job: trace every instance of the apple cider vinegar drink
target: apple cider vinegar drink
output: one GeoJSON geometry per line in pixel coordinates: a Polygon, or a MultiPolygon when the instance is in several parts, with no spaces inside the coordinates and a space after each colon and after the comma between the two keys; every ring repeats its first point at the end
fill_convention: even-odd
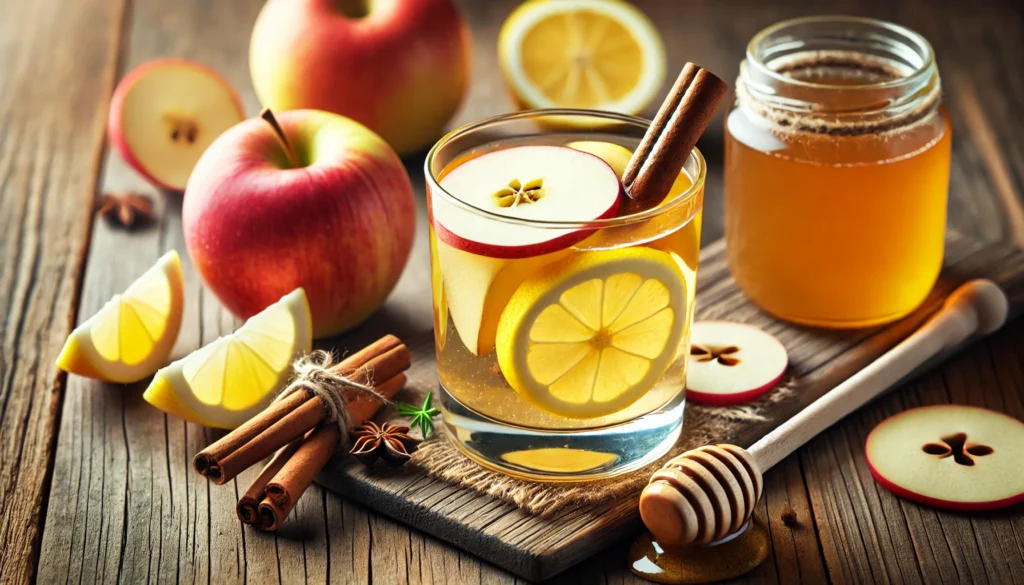
{"type": "Polygon", "coordinates": [[[442,139],[427,156],[435,336],[443,412],[449,436],[465,454],[484,465],[516,475],[552,481],[601,477],[635,468],[661,455],[676,441],[682,424],[686,359],[695,292],[705,165],[700,153],[694,149],[666,199],[657,207],[629,215],[623,209],[622,172],[648,125],[642,120],[616,114],[553,109],[501,116],[459,129],[442,139]]]}
{"type": "Polygon", "coordinates": [[[760,32],[750,43],[737,84],[735,105],[727,117],[725,187],[726,233],[729,264],[738,284],[760,307],[785,320],[816,326],[841,328],[870,326],[899,319],[923,302],[937,278],[942,265],[950,159],[950,126],[940,102],[940,82],[931,47],[920,35],[897,25],[866,19],[842,17],[812,17],[783,22],[760,32]]]}

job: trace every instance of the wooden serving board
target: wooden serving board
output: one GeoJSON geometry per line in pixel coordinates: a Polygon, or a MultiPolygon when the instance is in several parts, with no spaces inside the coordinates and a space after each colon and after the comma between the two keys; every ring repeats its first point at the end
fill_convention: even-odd
{"type": "MultiPolygon", "coordinates": [[[[618,540],[632,536],[638,527],[637,494],[581,508],[561,510],[545,517],[533,516],[510,503],[430,477],[420,469],[366,469],[349,458],[336,458],[318,478],[318,482],[342,495],[438,537],[529,580],[542,580],[562,571],[618,540]]],[[[728,271],[722,240],[704,248],[698,275],[697,319],[723,319],[753,323],[778,337],[789,350],[795,393],[788,399],[766,405],[762,411],[768,420],[736,422],[713,440],[748,446],[846,378],[867,365],[914,330],[955,286],[970,278],[989,277],[1001,285],[1010,297],[1013,316],[1024,310],[1024,255],[1004,244],[983,244],[952,234],[947,238],[946,265],[938,284],[924,307],[900,322],[875,329],[846,332],[816,330],[782,323],[761,312],[738,290],[728,271]]],[[[384,331],[394,331],[405,338],[414,352],[409,387],[402,399],[414,402],[436,386],[430,312],[425,242],[418,242],[408,273],[381,316],[369,326],[331,345],[357,347],[384,331]]],[[[681,441],[688,449],[706,435],[707,416],[693,416],[697,409],[690,406],[681,441]]]]}

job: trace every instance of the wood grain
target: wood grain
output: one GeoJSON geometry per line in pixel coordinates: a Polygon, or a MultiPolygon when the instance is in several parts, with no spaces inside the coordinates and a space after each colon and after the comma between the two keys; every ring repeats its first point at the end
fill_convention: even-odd
{"type": "MultiPolygon", "coordinates": [[[[259,569],[259,560],[276,557],[274,542],[258,541],[249,545],[234,512],[237,485],[214,491],[189,468],[192,456],[215,438],[214,432],[163,414],[145,403],[141,396],[147,381],[122,387],[74,376],[69,379],[55,456],[50,508],[46,518],[39,569],[39,582],[159,581],[170,582],[244,582],[248,570],[259,569]]],[[[185,253],[180,218],[181,194],[156,192],[114,153],[106,161],[103,190],[136,190],[154,197],[161,220],[144,231],[129,232],[95,221],[80,305],[80,320],[94,313],[110,296],[123,290],[168,248],[182,253],[186,297],[184,322],[172,357],[177,358],[235,328],[237,323],[202,287],[185,253]]],[[[237,65],[245,63],[249,25],[223,26],[237,20],[252,23],[259,5],[197,2],[176,2],[172,11],[166,3],[138,1],[132,5],[127,25],[120,75],[150,58],[165,56],[191,57],[222,72],[236,87],[248,87],[248,73],[237,65]]],[[[256,109],[251,97],[245,101],[250,112],[256,109]]]]}
{"type": "Polygon", "coordinates": [[[114,75],[123,7],[120,1],[82,1],[67,5],[59,0],[41,0],[37,2],[4,2],[0,7],[0,61],[4,63],[0,77],[0,312],[0,504],[0,582],[30,582],[35,572],[53,454],[65,378],[53,363],[73,323],[84,255],[88,246],[91,209],[102,150],[106,106],[114,75]],[[75,53],[52,50],[55,37],[76,48],[75,53]]]}
{"type": "MultiPolygon", "coordinates": [[[[233,516],[234,501],[257,471],[218,489],[188,471],[189,458],[217,435],[155,411],[141,400],[141,386],[110,386],[72,378],[67,391],[50,364],[74,317],[83,255],[92,236],[79,315],[89,315],[166,249],[181,246],[179,196],[157,197],[163,220],[149,231],[128,235],[89,221],[86,211],[94,188],[137,188],[157,196],[114,155],[106,163],[104,181],[97,183],[106,106],[122,44],[121,71],[152,57],[170,55],[193,57],[218,69],[239,89],[251,115],[258,109],[247,80],[248,33],[262,0],[160,2],[137,0],[127,9],[118,1],[3,0],[0,27],[0,285],[0,307],[4,307],[0,381],[0,582],[31,581],[41,523],[46,523],[38,558],[39,582],[163,582],[514,583],[520,580],[466,553],[313,486],[276,537],[242,529],[233,516]],[[48,488],[47,465],[53,465],[52,489],[48,488]]],[[[1007,575],[1020,574],[1024,533],[1019,512],[971,515],[946,514],[904,502],[876,488],[863,467],[860,436],[885,414],[924,400],[984,403],[1022,417],[1024,326],[1018,323],[834,428],[769,472],[760,515],[769,521],[775,552],[770,561],[738,583],[854,582],[869,579],[935,582],[1006,582],[1007,575]],[[803,522],[797,530],[778,526],[780,507],[789,505],[803,522]]],[[[780,19],[813,12],[851,13],[892,19],[920,31],[936,46],[954,133],[949,224],[978,239],[1020,241],[1017,206],[1024,188],[1024,79],[1019,75],[1024,34],[1024,7],[1014,1],[877,3],[866,0],[838,0],[819,10],[803,0],[738,1],[727,8],[711,0],[686,2],[636,1],[663,32],[671,75],[689,59],[732,81],[746,41],[759,29],[780,19]]],[[[508,111],[511,105],[496,66],[495,38],[516,0],[459,1],[474,32],[473,85],[453,125],[508,111]]],[[[425,286],[426,265],[411,265],[399,292],[373,322],[342,341],[356,345],[384,330],[414,335],[424,332],[416,289],[425,286]]],[[[202,288],[186,261],[188,309],[176,357],[234,327],[235,322],[202,288]]],[[[704,230],[705,245],[722,236],[722,124],[714,122],[699,144],[709,163],[704,230]]],[[[514,538],[530,540],[529,521],[514,514],[502,515],[444,488],[423,497],[428,505],[459,511],[480,528],[489,523],[514,538]]],[[[632,531],[623,530],[616,545],[558,577],[564,583],[643,583],[628,572],[624,550],[632,531]]],[[[720,292],[723,313],[743,317],[742,299],[710,285],[708,293],[720,292]]],[[[407,161],[414,184],[422,190],[421,157],[407,161]]],[[[701,281],[721,278],[706,265],[701,281]]],[[[422,256],[426,240],[419,233],[416,253],[422,256]]]]}

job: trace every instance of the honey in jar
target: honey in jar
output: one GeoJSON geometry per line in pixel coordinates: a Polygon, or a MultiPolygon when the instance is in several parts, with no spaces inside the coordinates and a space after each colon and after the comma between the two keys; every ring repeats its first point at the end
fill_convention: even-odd
{"type": "Polygon", "coordinates": [[[924,37],[898,25],[853,17],[812,17],[783,22],[762,31],[751,41],[736,84],[736,100],[726,119],[725,212],[729,266],[738,284],[756,304],[778,317],[791,322],[831,328],[867,327],[899,319],[921,304],[936,281],[942,264],[950,159],[950,126],[940,102],[940,82],[932,50],[924,37]]]}

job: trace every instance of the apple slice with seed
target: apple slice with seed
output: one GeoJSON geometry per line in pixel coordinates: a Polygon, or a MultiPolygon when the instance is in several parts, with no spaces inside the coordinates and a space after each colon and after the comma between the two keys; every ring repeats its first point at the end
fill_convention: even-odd
{"type": "Polygon", "coordinates": [[[867,463],[874,478],[881,485],[898,496],[929,506],[966,511],[979,511],[1005,507],[1024,501],[1024,423],[1005,414],[981,408],[957,405],[936,405],[916,408],[891,416],[874,428],[867,438],[865,447],[867,463]]]}
{"type": "Polygon", "coordinates": [[[246,117],[238,94],[224,79],[203,65],[183,59],[167,58],[148,62],[131,71],[119,84],[112,98],[108,124],[108,134],[111,142],[125,161],[157,187],[182,192],[192,170],[201,155],[217,136],[246,117]]]}
{"type": "Polygon", "coordinates": [[[774,337],[758,328],[746,324],[723,321],[703,321],[693,323],[691,330],[690,350],[686,378],[687,399],[699,403],[718,406],[732,405],[752,401],[775,387],[782,379],[788,364],[788,355],[784,346],[774,337]]]}
{"type": "MultiPolygon", "coordinates": [[[[615,216],[623,194],[620,182],[613,169],[597,156],[562,146],[521,146],[490,152],[469,160],[454,169],[441,179],[440,186],[455,199],[496,215],[527,221],[585,222],[615,216]]],[[[432,199],[434,227],[439,239],[452,247],[481,256],[506,259],[531,257],[563,249],[581,241],[593,232],[593,228],[548,228],[487,219],[443,197],[436,197],[432,199]]]]}

